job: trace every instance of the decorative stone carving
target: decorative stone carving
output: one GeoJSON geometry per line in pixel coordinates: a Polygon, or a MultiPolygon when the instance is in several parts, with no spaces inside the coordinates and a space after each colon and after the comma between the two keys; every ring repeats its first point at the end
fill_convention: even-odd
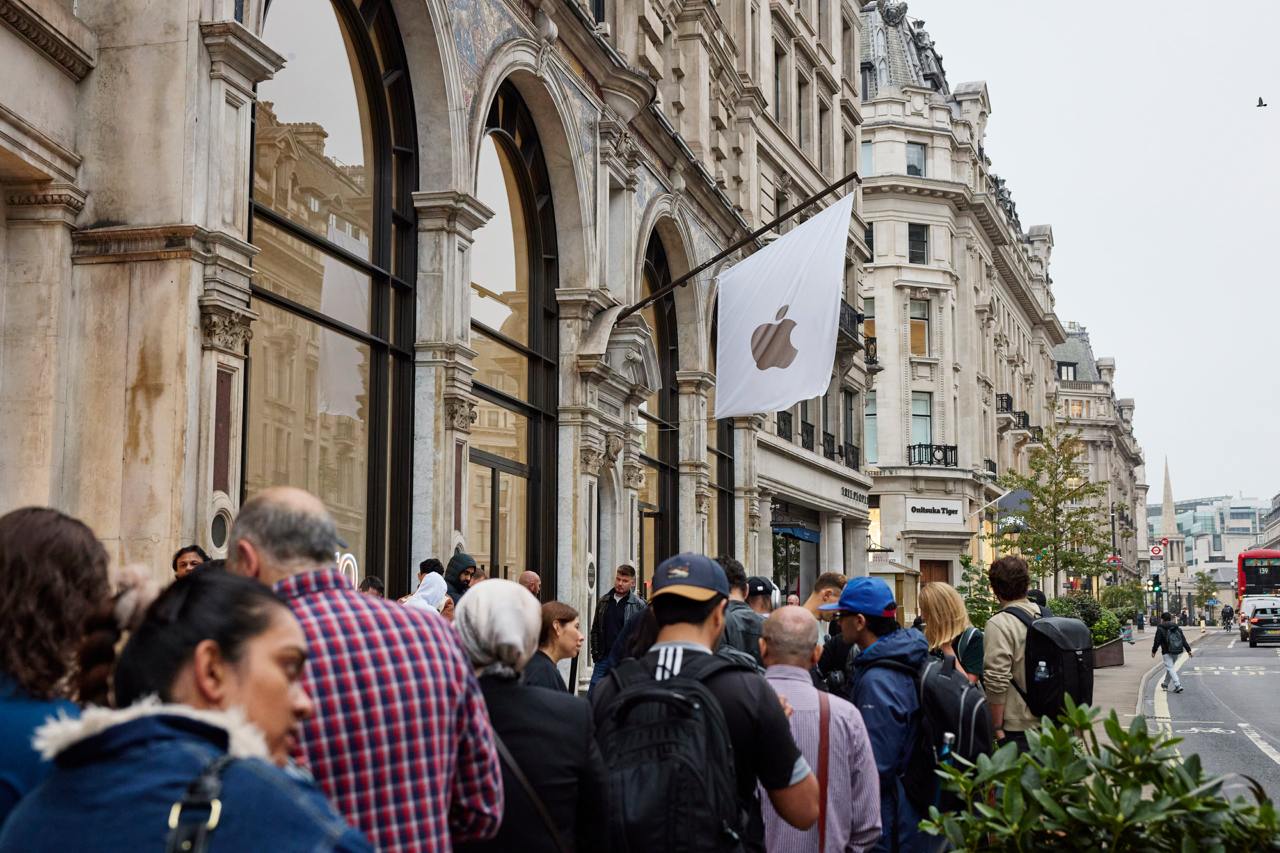
{"type": "Polygon", "coordinates": [[[708,485],[699,484],[696,490],[695,496],[696,512],[701,515],[707,514],[711,497],[711,490],[708,485]]]}
{"type": "Polygon", "coordinates": [[[467,399],[456,397],[446,399],[445,408],[447,422],[452,429],[465,433],[470,433],[471,427],[478,419],[475,403],[467,399]]]}
{"type": "Polygon", "coordinates": [[[252,330],[250,326],[251,317],[245,312],[226,310],[205,311],[202,317],[203,344],[206,349],[216,349],[241,357],[245,356],[245,349],[252,337],[252,330]]]}
{"type": "Polygon", "coordinates": [[[580,459],[585,473],[592,476],[598,475],[605,457],[604,451],[597,447],[589,446],[583,446],[580,450],[580,459]]]}
{"type": "Polygon", "coordinates": [[[905,19],[907,12],[908,6],[906,2],[889,2],[889,0],[877,0],[877,7],[881,17],[888,26],[897,26],[905,19]]]}
{"type": "Polygon", "coordinates": [[[606,459],[611,463],[616,462],[620,455],[625,445],[625,441],[621,433],[607,433],[604,454],[606,459]]]}
{"type": "Polygon", "coordinates": [[[79,213],[83,208],[85,201],[85,195],[76,188],[68,184],[50,183],[51,184],[33,185],[11,189],[6,196],[6,204],[11,207],[38,206],[62,206],[74,213],[79,213]]]}
{"type": "Polygon", "coordinates": [[[637,463],[627,463],[624,468],[624,481],[627,488],[638,490],[643,488],[645,483],[645,472],[643,466],[637,463]]]}
{"type": "Polygon", "coordinates": [[[68,11],[66,20],[53,22],[48,21],[28,3],[21,0],[0,0],[0,20],[46,55],[61,70],[77,82],[83,79],[96,64],[94,53],[97,44],[90,31],[68,11]],[[74,33],[80,36],[83,45],[68,37],[67,33],[74,33]]]}

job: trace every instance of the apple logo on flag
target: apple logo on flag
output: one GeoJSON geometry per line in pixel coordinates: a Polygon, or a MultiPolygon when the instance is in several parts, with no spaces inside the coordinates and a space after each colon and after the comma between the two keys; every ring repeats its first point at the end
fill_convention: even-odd
{"type": "Polygon", "coordinates": [[[779,322],[762,324],[754,331],[751,341],[751,351],[758,369],[763,371],[773,367],[784,369],[790,366],[798,354],[798,350],[791,343],[791,334],[797,324],[793,320],[783,319],[789,309],[789,305],[783,305],[774,317],[779,322]]]}

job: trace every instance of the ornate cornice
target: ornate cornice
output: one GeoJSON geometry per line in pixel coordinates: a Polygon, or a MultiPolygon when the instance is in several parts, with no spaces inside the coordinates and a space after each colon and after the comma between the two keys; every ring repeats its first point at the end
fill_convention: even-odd
{"type": "Polygon", "coordinates": [[[233,20],[225,21],[201,22],[201,35],[211,60],[211,75],[217,79],[224,79],[236,86],[248,97],[253,97],[253,88],[255,84],[269,79],[285,65],[285,59],[241,24],[233,20]]]}
{"type": "Polygon", "coordinates": [[[90,31],[68,11],[64,11],[50,2],[39,3],[28,0],[0,0],[0,20],[37,49],[75,81],[81,81],[96,64],[96,43],[90,31]],[[66,18],[62,21],[51,21],[37,9],[40,5],[48,7],[47,11],[66,18]],[[71,37],[67,30],[79,36],[81,43],[71,37]]]}
{"type": "Polygon", "coordinates": [[[13,186],[6,188],[5,203],[10,208],[32,207],[63,208],[73,216],[83,209],[86,199],[84,192],[72,184],[56,182],[38,184],[13,186]]]}

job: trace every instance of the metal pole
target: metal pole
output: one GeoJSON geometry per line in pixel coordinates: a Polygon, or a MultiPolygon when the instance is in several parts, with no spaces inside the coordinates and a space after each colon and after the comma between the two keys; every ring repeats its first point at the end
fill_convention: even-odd
{"type": "Polygon", "coordinates": [[[678,278],[625,309],[617,316],[615,323],[646,307],[686,283],[698,274],[731,255],[834,191],[853,181],[861,184],[862,180],[855,171],[831,184],[803,201],[721,252],[678,278]]]}

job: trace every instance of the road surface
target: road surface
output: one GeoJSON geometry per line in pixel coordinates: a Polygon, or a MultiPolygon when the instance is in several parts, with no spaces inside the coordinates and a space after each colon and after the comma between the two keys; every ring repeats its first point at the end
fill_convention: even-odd
{"type": "MultiPolygon", "coordinates": [[[[1273,799],[1280,798],[1280,644],[1249,648],[1248,642],[1241,642],[1237,631],[1210,628],[1207,636],[1193,647],[1194,657],[1183,656],[1178,666],[1184,692],[1177,694],[1162,691],[1163,669],[1150,678],[1143,698],[1143,708],[1153,725],[1184,739],[1177,749],[1184,756],[1199,754],[1202,765],[1211,774],[1241,773],[1256,779],[1273,799]]],[[[1226,789],[1230,797],[1247,792],[1241,781],[1232,780],[1226,789]]],[[[1186,628],[1187,637],[1194,639],[1199,628],[1186,628]]]]}

